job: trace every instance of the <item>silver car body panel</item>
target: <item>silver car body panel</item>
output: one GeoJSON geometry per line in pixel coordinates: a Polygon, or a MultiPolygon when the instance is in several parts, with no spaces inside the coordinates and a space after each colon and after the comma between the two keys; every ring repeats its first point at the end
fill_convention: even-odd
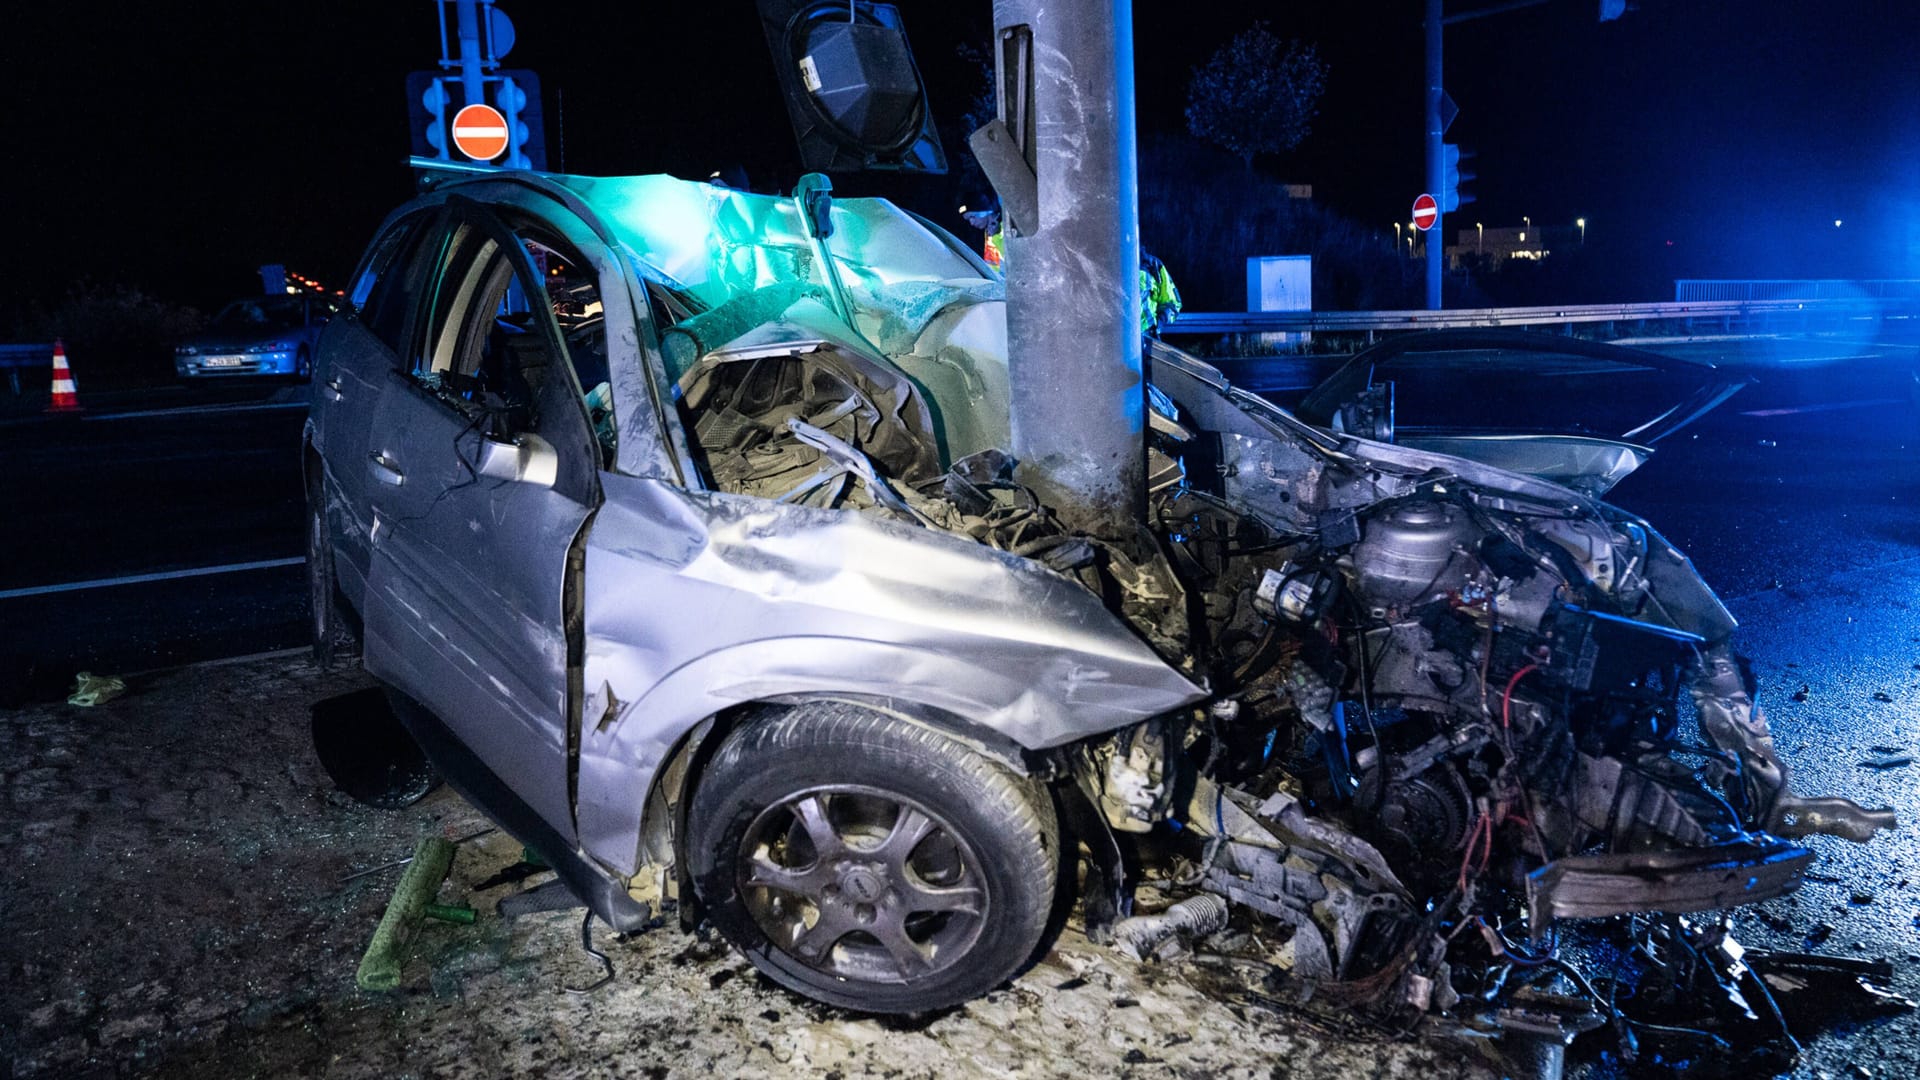
{"type": "Polygon", "coordinates": [[[687,732],[709,717],[739,703],[805,694],[873,694],[935,709],[1038,750],[1131,724],[1202,699],[1206,692],[1170,667],[1084,587],[1032,562],[944,532],[885,521],[859,512],[815,509],[720,493],[694,493],[653,481],[607,475],[602,505],[586,539],[585,687],[577,817],[583,849],[620,873],[634,872],[644,798],[652,777],[687,732]]]}

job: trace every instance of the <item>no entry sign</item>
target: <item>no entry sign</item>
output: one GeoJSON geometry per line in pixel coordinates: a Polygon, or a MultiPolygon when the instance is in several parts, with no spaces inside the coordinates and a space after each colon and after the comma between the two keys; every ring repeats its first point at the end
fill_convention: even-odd
{"type": "Polygon", "coordinates": [[[1415,200],[1412,210],[1412,222],[1420,231],[1429,231],[1436,222],[1439,212],[1437,203],[1432,195],[1423,193],[1415,200]]]}
{"type": "Polygon", "coordinates": [[[455,147],[465,156],[478,161],[490,161],[505,152],[509,145],[507,122],[499,111],[488,105],[474,103],[459,110],[452,121],[452,137],[455,147]]]}

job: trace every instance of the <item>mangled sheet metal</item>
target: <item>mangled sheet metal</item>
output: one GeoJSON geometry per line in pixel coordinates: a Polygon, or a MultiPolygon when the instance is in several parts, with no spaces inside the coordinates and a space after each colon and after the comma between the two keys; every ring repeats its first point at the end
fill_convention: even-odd
{"type": "MultiPolygon", "coordinates": [[[[1155,348],[1153,558],[1142,568],[1050,525],[1027,537],[995,525],[994,507],[1049,516],[990,454],[948,463],[935,396],[869,343],[848,333],[809,289],[757,288],[688,323],[677,363],[684,413],[718,486],[781,503],[749,513],[720,496],[647,512],[603,511],[588,572],[700,610],[702,591],[731,587],[757,638],[776,613],[807,635],[816,623],[856,617],[861,640],[727,659],[714,671],[629,702],[620,688],[651,686],[662,660],[628,644],[616,617],[589,619],[594,716],[587,761],[669,749],[650,734],[655,707],[690,718],[756,695],[817,685],[922,701],[964,683],[973,696],[942,703],[1030,746],[1062,746],[1078,783],[1116,830],[1146,834],[1187,890],[1215,894],[1284,928],[1283,968],[1330,999],[1394,1015],[1450,1015],[1493,1030],[1575,1032],[1591,1026],[1597,1002],[1537,1023],[1500,993],[1471,1005],[1454,988],[1541,956],[1520,943],[1489,957],[1457,944],[1460,926],[1488,927],[1468,941],[1550,941],[1564,920],[1724,909],[1797,889],[1812,854],[1784,838],[1820,830],[1864,840],[1892,816],[1794,793],[1727,643],[1734,621],[1681,555],[1648,526],[1573,487],[1432,451],[1326,433],[1227,387],[1215,373],[1166,347],[1155,348]],[[664,516],[685,518],[683,559],[659,560],[677,545],[642,540],[664,516]],[[847,547],[884,527],[886,556],[847,547]],[[969,665],[1019,673],[1014,685],[975,677],[969,665]],[[1090,671],[1102,668],[1097,715],[1083,695],[1090,671]],[[967,630],[945,623],[968,596],[967,630]],[[1697,740],[1680,727],[1689,710],[1700,721],[1697,740]],[[1093,593],[1127,598],[1097,611],[1093,593]],[[1113,727],[1126,709],[1147,725],[1113,727]],[[981,626],[980,608],[1012,620],[981,626]]],[[[715,653],[744,631],[710,620],[687,635],[715,653]]],[[[631,836],[623,803],[610,821],[601,836],[631,836]]]]}
{"type": "Polygon", "coordinates": [[[1053,747],[1145,719],[1202,697],[1202,690],[1166,664],[1083,586],[1035,562],[947,532],[846,510],[816,508],[720,493],[697,495],[649,481],[608,478],[608,497],[588,541],[585,573],[594,586],[586,607],[585,708],[578,815],[583,844],[609,864],[632,873],[641,806],[629,788],[633,763],[658,764],[693,725],[735,704],[796,694],[833,693],[931,708],[1024,747],[1053,747]],[[660,611],[677,612],[673,634],[658,633],[660,611]]]}

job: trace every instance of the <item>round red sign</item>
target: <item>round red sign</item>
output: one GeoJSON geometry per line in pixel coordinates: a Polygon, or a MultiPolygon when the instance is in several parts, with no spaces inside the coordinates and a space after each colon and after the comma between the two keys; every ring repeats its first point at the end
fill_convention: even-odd
{"type": "Polygon", "coordinates": [[[501,112],[487,105],[475,104],[460,109],[452,121],[452,139],[455,146],[465,156],[478,161],[490,161],[499,156],[507,149],[509,143],[507,123],[501,112]]]}
{"type": "Polygon", "coordinates": [[[1439,211],[1436,200],[1429,194],[1421,194],[1414,202],[1412,210],[1412,222],[1420,231],[1430,230],[1437,220],[1439,211]]]}

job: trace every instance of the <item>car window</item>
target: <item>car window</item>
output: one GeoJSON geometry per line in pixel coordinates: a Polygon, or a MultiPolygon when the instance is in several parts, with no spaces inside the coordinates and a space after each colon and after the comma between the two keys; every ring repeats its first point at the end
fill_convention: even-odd
{"type": "Polygon", "coordinates": [[[618,444],[612,399],[606,325],[599,281],[591,266],[555,236],[529,228],[518,233],[545,278],[545,285],[554,319],[559,328],[598,441],[608,461],[615,460],[618,444]]]}
{"type": "Polygon", "coordinates": [[[597,281],[586,265],[550,243],[522,234],[507,234],[516,251],[497,232],[469,222],[456,225],[445,244],[442,271],[429,304],[428,334],[414,368],[415,377],[436,391],[497,412],[511,430],[541,432],[557,408],[576,413],[563,421],[571,427],[583,407],[591,422],[604,459],[610,461],[617,446],[613,425],[604,326],[597,281]],[[557,355],[550,334],[558,337],[562,347],[557,355]]]}
{"type": "Polygon", "coordinates": [[[355,285],[350,301],[354,309],[360,311],[362,324],[399,356],[408,351],[405,339],[407,318],[425,278],[421,247],[431,232],[427,215],[418,215],[398,224],[381,237],[355,285]]]}
{"type": "Polygon", "coordinates": [[[292,296],[268,297],[238,301],[228,305],[217,314],[211,324],[211,329],[222,331],[243,331],[292,328],[302,324],[301,298],[292,296]]]}

